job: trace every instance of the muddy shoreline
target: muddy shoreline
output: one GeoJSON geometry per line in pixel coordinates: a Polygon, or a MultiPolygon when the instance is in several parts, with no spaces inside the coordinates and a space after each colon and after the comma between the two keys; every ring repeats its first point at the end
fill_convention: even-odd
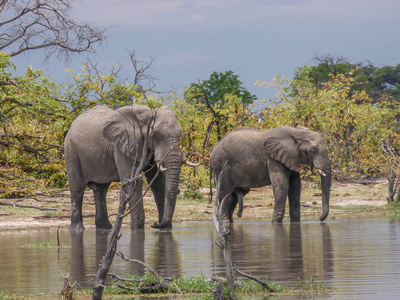
{"type": "MultiPolygon", "coordinates": [[[[0,231],[9,230],[16,230],[68,228],[70,221],[70,204],[69,193],[66,189],[55,193],[48,191],[48,195],[43,195],[38,192],[33,196],[15,199],[0,199],[0,222],[0,231]]],[[[373,212],[376,207],[376,213],[386,213],[384,208],[387,203],[388,185],[386,178],[367,183],[347,183],[333,182],[330,201],[330,213],[327,219],[336,219],[342,215],[353,214],[364,214],[373,212]]],[[[208,204],[208,188],[203,188],[201,192],[203,196],[202,200],[184,199],[182,190],[178,198],[173,223],[178,228],[180,223],[195,222],[212,222],[213,206],[208,204]]],[[[234,216],[235,221],[263,221],[271,219],[273,210],[273,196],[271,186],[254,189],[244,198],[244,211],[241,219],[234,216]]],[[[310,182],[303,182],[301,205],[302,219],[313,219],[317,220],[322,212],[320,189],[310,182]]],[[[91,190],[85,193],[83,210],[85,227],[94,229],[94,200],[91,190]]],[[[157,221],[157,210],[150,193],[145,196],[144,201],[146,220],[146,228],[157,221]]],[[[114,222],[118,207],[119,189],[111,189],[108,194],[108,210],[111,222],[114,222]]],[[[124,220],[124,226],[129,226],[129,217],[124,220]]],[[[284,221],[289,221],[287,210],[284,221]]]]}

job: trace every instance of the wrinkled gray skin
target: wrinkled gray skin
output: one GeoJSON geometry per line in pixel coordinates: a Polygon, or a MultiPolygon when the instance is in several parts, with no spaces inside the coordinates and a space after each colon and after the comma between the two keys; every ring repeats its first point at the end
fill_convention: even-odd
{"type": "Polygon", "coordinates": [[[289,198],[290,221],[295,222],[300,222],[300,206],[301,184],[300,173],[301,165],[305,164],[317,169],[321,175],[321,183],[323,212],[320,218],[322,222],[329,214],[329,200],[331,184],[331,165],[325,141],[321,135],[304,127],[291,127],[281,126],[276,128],[261,131],[245,127],[236,129],[228,133],[215,147],[210,156],[210,180],[213,173],[216,187],[216,197],[222,205],[222,210],[233,223],[232,217],[235,207],[239,203],[237,215],[241,217],[243,209],[243,196],[247,194],[251,188],[262,187],[268,185],[272,185],[275,201],[273,223],[281,223],[284,217],[285,211],[286,199],[289,198]]]}
{"type": "MultiPolygon", "coordinates": [[[[137,105],[123,107],[115,111],[106,107],[98,106],[84,113],[73,122],[65,140],[65,156],[71,199],[71,230],[83,230],[82,209],[82,199],[87,186],[94,191],[96,212],[95,223],[97,229],[108,229],[112,228],[108,218],[106,203],[106,194],[111,183],[122,181],[132,178],[132,170],[137,168],[144,154],[148,159],[144,169],[144,173],[149,183],[155,176],[159,167],[160,172],[151,186],[159,214],[159,223],[152,226],[156,228],[171,228],[178,189],[178,184],[183,157],[179,145],[182,129],[177,120],[175,113],[167,107],[152,110],[146,106],[137,105]],[[151,128],[146,148],[143,153],[144,141],[148,128],[151,128]],[[155,113],[155,122],[153,126],[149,127],[149,123],[155,113]]],[[[132,196],[129,200],[130,207],[136,206],[131,215],[131,229],[138,229],[144,228],[145,219],[143,201],[137,203],[142,194],[142,181],[140,180],[135,188],[131,188],[130,192],[132,196]]]]}

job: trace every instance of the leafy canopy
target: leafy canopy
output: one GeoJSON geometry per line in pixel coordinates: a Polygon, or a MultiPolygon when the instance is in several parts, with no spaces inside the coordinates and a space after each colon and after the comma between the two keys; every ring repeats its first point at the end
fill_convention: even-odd
{"type": "Polygon", "coordinates": [[[247,89],[242,86],[243,83],[239,80],[239,76],[234,74],[233,70],[229,70],[224,73],[213,72],[208,80],[203,81],[201,85],[197,83],[192,83],[185,93],[185,98],[189,101],[193,101],[200,102],[204,95],[204,91],[207,93],[208,99],[212,106],[219,104],[217,103],[225,102],[230,95],[236,96],[242,104],[246,106],[253,104],[257,97],[251,94],[247,89]]]}
{"type": "MultiPolygon", "coordinates": [[[[399,150],[400,137],[396,129],[396,116],[399,112],[399,106],[393,108],[389,107],[391,102],[383,99],[377,103],[373,104],[370,96],[365,90],[359,91],[353,89],[356,78],[343,74],[338,74],[318,87],[312,83],[312,78],[308,72],[308,66],[299,68],[303,76],[288,81],[283,77],[277,76],[271,84],[279,89],[279,98],[277,102],[271,104],[267,111],[266,121],[263,125],[266,129],[281,125],[298,126],[305,126],[322,134],[327,142],[334,171],[337,178],[383,176],[387,170],[387,161],[382,153],[380,143],[383,138],[399,150]]],[[[259,81],[257,85],[268,87],[269,83],[259,81]]]]}
{"type": "MultiPolygon", "coordinates": [[[[352,93],[360,92],[364,91],[368,94],[372,103],[376,103],[384,99],[388,100],[394,104],[400,102],[400,64],[393,66],[376,67],[370,62],[359,62],[353,63],[344,57],[334,57],[330,55],[326,55],[321,57],[317,56],[313,59],[319,63],[314,66],[308,66],[300,67],[295,71],[294,81],[303,81],[318,88],[322,88],[324,84],[341,75],[352,78],[350,89],[352,93]]],[[[292,96],[296,96],[299,92],[296,85],[291,85],[292,96]]]]}

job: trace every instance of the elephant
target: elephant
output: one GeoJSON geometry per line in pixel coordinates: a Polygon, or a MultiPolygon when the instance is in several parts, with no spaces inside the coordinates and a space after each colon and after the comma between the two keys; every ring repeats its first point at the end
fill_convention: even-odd
{"type": "MultiPolygon", "coordinates": [[[[74,120],[66,136],[64,146],[66,167],[71,198],[71,230],[84,230],[82,215],[82,203],[85,190],[87,186],[93,191],[95,200],[95,221],[96,229],[112,229],[107,213],[106,198],[107,192],[111,182],[123,182],[131,178],[133,170],[140,167],[140,162],[144,161],[143,172],[152,189],[158,212],[158,223],[154,224],[154,228],[171,228],[178,190],[178,185],[182,163],[186,161],[179,147],[182,129],[178,122],[175,112],[164,106],[157,109],[152,109],[144,105],[135,104],[114,110],[104,106],[97,106],[85,112],[74,120]]],[[[131,229],[144,229],[145,219],[143,201],[139,201],[142,195],[142,179],[129,189],[129,205],[134,208],[131,213],[131,229]]],[[[121,187],[120,198],[124,194],[121,187]]]]}
{"type": "Polygon", "coordinates": [[[289,199],[290,222],[300,222],[300,207],[301,185],[300,172],[302,163],[317,169],[321,176],[321,183],[323,212],[319,221],[325,220],[329,213],[329,201],[331,185],[331,164],[326,143],[321,134],[300,126],[296,127],[280,126],[272,129],[258,130],[246,127],[237,128],[231,131],[219,141],[210,154],[210,202],[212,198],[211,180],[213,175],[216,188],[216,199],[222,206],[223,217],[228,217],[229,221],[233,224],[233,213],[237,204],[239,204],[237,216],[241,217],[243,210],[243,198],[251,189],[268,185],[272,185],[274,197],[273,223],[281,223],[285,213],[286,199],[289,199]]]}

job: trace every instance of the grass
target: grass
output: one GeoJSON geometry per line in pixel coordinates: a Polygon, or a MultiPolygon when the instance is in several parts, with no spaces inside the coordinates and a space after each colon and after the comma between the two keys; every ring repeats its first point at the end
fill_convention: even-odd
{"type": "MultiPolygon", "coordinates": [[[[159,281],[152,273],[147,273],[142,277],[132,275],[128,275],[126,279],[130,281],[125,281],[113,282],[104,289],[104,299],[124,299],[127,295],[129,298],[156,297],[164,298],[165,297],[177,299],[214,299],[212,291],[214,288],[214,283],[203,275],[184,278],[173,278],[170,280],[164,278],[159,281]],[[160,287],[156,287],[159,283],[163,283],[160,287]]],[[[324,282],[318,282],[313,274],[308,282],[300,279],[297,287],[290,287],[282,285],[266,280],[270,287],[274,289],[277,293],[270,293],[260,284],[252,280],[237,278],[235,293],[239,299],[245,299],[251,296],[254,297],[285,296],[302,295],[306,294],[317,295],[325,295],[332,287],[324,282]]],[[[76,299],[90,299],[92,292],[91,290],[82,290],[80,291],[75,291],[73,295],[76,299]]],[[[2,298],[0,293],[0,299],[14,299],[5,292],[5,297],[2,298]]],[[[225,284],[225,294],[228,295],[228,290],[225,284]]]]}
{"type": "MultiPolygon", "coordinates": [[[[104,293],[106,295],[138,295],[149,294],[147,288],[152,287],[157,287],[150,292],[153,295],[165,296],[166,294],[170,296],[174,295],[183,297],[186,299],[213,299],[214,282],[202,275],[196,277],[178,278],[174,278],[170,281],[165,279],[160,280],[163,284],[161,287],[157,288],[158,280],[153,274],[147,273],[144,277],[140,278],[137,276],[127,276],[130,281],[115,283],[113,283],[105,288],[104,293]]],[[[271,294],[260,284],[254,281],[247,279],[237,279],[237,285],[235,293],[245,295],[260,295],[271,294]]],[[[273,295],[299,293],[305,292],[299,289],[278,285],[273,282],[267,281],[268,284],[278,292],[273,295]]],[[[226,285],[225,287],[225,293],[228,293],[226,285]]]]}
{"type": "Polygon", "coordinates": [[[58,245],[52,242],[37,242],[33,243],[26,244],[22,247],[29,248],[34,248],[38,249],[39,248],[61,248],[62,246],[63,245],[58,245]]]}
{"type": "Polygon", "coordinates": [[[302,278],[298,278],[301,287],[301,291],[302,291],[308,294],[314,294],[323,295],[327,293],[328,291],[332,289],[332,286],[328,286],[326,283],[322,282],[317,282],[315,276],[316,275],[311,275],[309,281],[305,282],[300,279],[302,278]]]}
{"type": "Polygon", "coordinates": [[[387,209],[390,214],[398,214],[396,215],[400,214],[400,202],[391,202],[386,205],[387,209]]]}

